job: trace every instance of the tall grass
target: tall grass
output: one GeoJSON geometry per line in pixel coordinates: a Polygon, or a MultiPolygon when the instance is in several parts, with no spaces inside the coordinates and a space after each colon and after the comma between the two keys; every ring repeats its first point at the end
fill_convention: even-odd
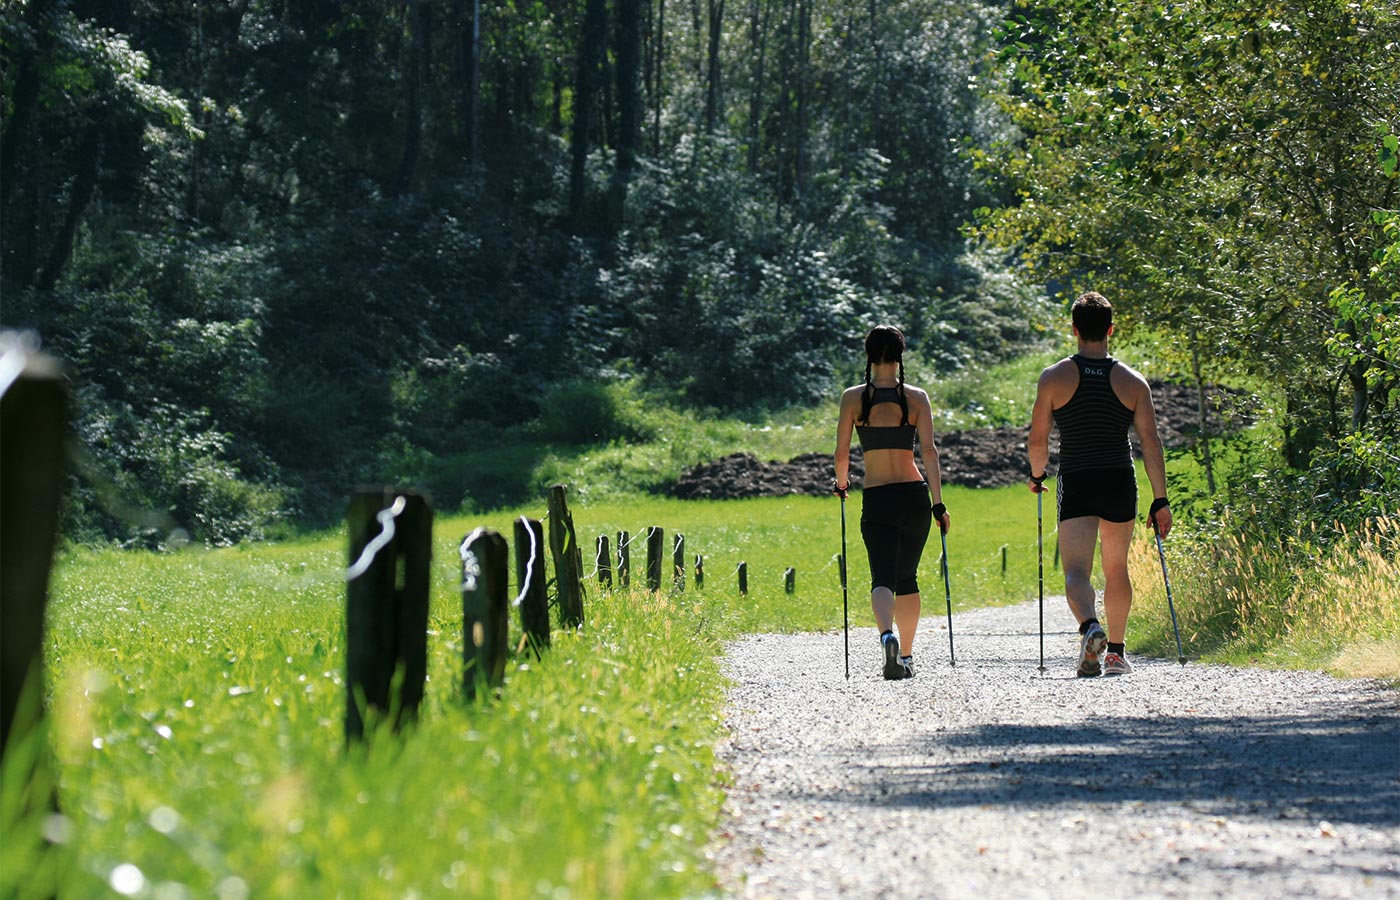
{"type": "MultiPolygon", "coordinates": [[[[723,629],[666,592],[594,593],[583,632],[557,634],[545,659],[515,658],[498,700],[476,704],[463,698],[460,604],[451,558],[462,533],[479,522],[449,519],[437,529],[427,697],[418,725],[397,740],[376,732],[366,753],[344,748],[343,542],[339,537],[239,549],[165,555],[80,552],[58,566],[47,651],[65,866],[46,868],[7,849],[0,896],[96,897],[117,894],[148,897],[656,897],[692,895],[709,887],[701,853],[721,802],[711,759],[722,695],[716,660],[723,629]]],[[[24,831],[23,811],[4,807],[6,835],[24,831]]]]}
{"type": "MultiPolygon", "coordinates": [[[[514,658],[498,700],[477,704],[464,700],[456,545],[480,524],[510,535],[513,515],[542,516],[544,506],[483,516],[442,517],[435,525],[427,695],[419,723],[399,740],[377,733],[363,755],[344,748],[344,535],[336,531],[280,543],[166,553],[71,549],[56,566],[47,645],[48,689],[62,818],[46,826],[61,840],[59,854],[38,855],[35,845],[6,840],[0,895],[185,897],[690,896],[710,889],[702,854],[722,800],[713,760],[724,688],[716,665],[723,641],[748,631],[840,629],[840,503],[834,498],[790,497],[721,503],[657,499],[573,504],[575,523],[588,551],[596,535],[632,532],[632,590],[590,588],[581,632],[559,633],[544,659],[514,658]],[[668,538],[663,590],[645,592],[645,530],[650,524],[687,535],[688,575],[696,552],[705,556],[706,586],[672,592],[668,538]],[[734,570],[741,559],[749,565],[750,593],[739,596],[734,570]],[[798,570],[794,594],[782,588],[785,568],[798,570]]],[[[1028,503],[1024,489],[948,490],[955,525],[949,538],[954,608],[1026,598],[1034,588],[1034,521],[1026,514],[1011,532],[1004,505],[1028,503]],[[1015,543],[1006,579],[1000,573],[1000,545],[1015,543]]],[[[857,493],[847,506],[853,628],[871,628],[857,493]]],[[[942,613],[936,534],[921,569],[930,616],[942,613]]],[[[6,835],[38,830],[44,813],[0,804],[6,835]]]]}
{"type": "MultiPolygon", "coordinates": [[[[1334,537],[1323,538],[1316,527],[1273,538],[1230,515],[1223,518],[1215,540],[1199,534],[1180,542],[1168,540],[1168,571],[1187,655],[1232,662],[1327,669],[1345,677],[1378,677],[1400,681],[1400,516],[1376,518],[1355,532],[1337,525],[1334,537]]],[[[1150,538],[1138,546],[1131,562],[1137,593],[1134,621],[1146,628],[1145,647],[1163,655],[1175,655],[1159,556],[1150,538]]]]}

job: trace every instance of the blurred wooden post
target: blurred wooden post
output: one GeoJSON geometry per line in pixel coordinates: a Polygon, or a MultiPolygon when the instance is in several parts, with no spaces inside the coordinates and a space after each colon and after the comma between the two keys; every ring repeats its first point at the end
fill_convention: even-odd
{"type": "MultiPolygon", "coordinates": [[[[64,479],[64,439],[67,427],[68,393],[57,361],[24,345],[24,339],[11,334],[0,336],[0,538],[0,689],[0,758],[14,752],[5,773],[19,775],[19,780],[5,782],[6,802],[13,813],[26,813],[38,808],[57,809],[54,774],[42,724],[45,715],[43,657],[45,610],[64,479]]],[[[6,841],[20,845],[39,840],[32,834],[6,834],[6,841]]],[[[37,823],[44,817],[20,815],[20,824],[37,823]]]]}
{"type": "Polygon", "coordinates": [[[623,589],[630,587],[630,534],[625,531],[620,531],[617,536],[618,570],[618,586],[623,589]]]}
{"type": "Polygon", "coordinates": [[[427,670],[426,649],[431,550],[432,510],[426,496],[387,488],[361,489],[353,492],[347,515],[351,576],[347,583],[346,643],[347,665],[347,708],[344,733],[350,742],[362,738],[369,707],[391,717],[394,730],[415,719],[423,696],[427,670]],[[391,517],[386,513],[402,501],[401,511],[391,517]]]}
{"type": "Polygon", "coordinates": [[[516,572],[516,582],[522,597],[520,612],[522,630],[528,643],[538,656],[543,649],[549,647],[551,642],[546,573],[544,529],[540,521],[522,517],[516,520],[514,529],[516,572]]]}
{"type": "Polygon", "coordinates": [[[684,592],[686,580],[685,561],[685,539],[683,535],[676,534],[673,541],[673,584],[676,591],[684,592]]]}
{"type": "Polygon", "coordinates": [[[655,592],[659,590],[661,581],[664,530],[656,526],[650,526],[647,533],[647,580],[648,590],[655,592]]]}
{"type": "Polygon", "coordinates": [[[595,562],[599,584],[610,589],[612,585],[612,571],[611,554],[608,536],[599,534],[596,541],[595,562]]]}
{"type": "MultiPolygon", "coordinates": [[[[463,692],[466,699],[472,700],[492,687],[503,683],[509,636],[509,618],[507,570],[508,548],[505,538],[493,530],[481,529],[466,537],[461,544],[462,580],[461,584],[463,627],[463,692]]],[[[517,542],[521,530],[525,530],[526,558],[530,556],[528,530],[540,527],[537,521],[529,525],[517,522],[517,542]]],[[[538,555],[541,564],[544,556],[541,551],[538,555]]]]}
{"type": "Polygon", "coordinates": [[[698,591],[703,588],[704,579],[703,556],[696,553],[694,568],[695,587],[698,591]]]}
{"type": "Polygon", "coordinates": [[[554,564],[556,587],[558,593],[561,625],[566,628],[582,627],[584,620],[583,599],[584,595],[581,551],[576,537],[572,516],[568,509],[566,495],[567,487],[563,484],[555,484],[549,488],[548,497],[550,546],[554,564]]]}
{"type": "Polygon", "coordinates": [[[795,568],[790,567],[785,570],[784,581],[786,594],[793,594],[795,591],[795,568]]]}
{"type": "Polygon", "coordinates": [[[1001,574],[1003,578],[1005,577],[1007,572],[1008,552],[1008,548],[1005,544],[1000,547],[1001,559],[1001,574]]]}
{"type": "Polygon", "coordinates": [[[1052,563],[1053,568],[1058,569],[1060,561],[1060,549],[1058,535],[1057,533],[1054,551],[1053,564],[1052,563]]]}
{"type": "Polygon", "coordinates": [[[747,595],[748,591],[747,566],[745,562],[741,561],[738,565],[737,573],[738,581],[738,587],[740,595],[747,595]]]}

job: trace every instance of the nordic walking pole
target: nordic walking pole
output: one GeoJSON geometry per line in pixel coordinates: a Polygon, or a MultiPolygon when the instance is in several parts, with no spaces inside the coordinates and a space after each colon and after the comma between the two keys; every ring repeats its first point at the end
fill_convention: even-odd
{"type": "Polygon", "coordinates": [[[841,525],[842,545],[839,570],[843,596],[843,619],[845,658],[845,678],[849,681],[849,627],[848,604],[847,561],[846,534],[845,493],[838,491],[841,508],[841,525]]]}
{"type": "Polygon", "coordinates": [[[946,529],[940,520],[939,525],[943,552],[941,564],[943,578],[945,586],[945,599],[947,606],[950,662],[950,666],[955,666],[951,605],[951,596],[949,578],[949,569],[947,555],[946,529]]]}
{"type": "Polygon", "coordinates": [[[1186,665],[1186,660],[1182,648],[1177,618],[1174,608],[1172,591],[1168,575],[1162,538],[1155,516],[1150,515],[1162,569],[1168,604],[1174,631],[1175,640],[1178,650],[1178,661],[1180,665],[1186,665]]]}
{"type": "Polygon", "coordinates": [[[1043,568],[1043,523],[1042,502],[1043,486],[1037,483],[1037,533],[1039,600],[1040,658],[1038,670],[1042,675],[1046,670],[1044,663],[1044,591],[1043,568]]]}

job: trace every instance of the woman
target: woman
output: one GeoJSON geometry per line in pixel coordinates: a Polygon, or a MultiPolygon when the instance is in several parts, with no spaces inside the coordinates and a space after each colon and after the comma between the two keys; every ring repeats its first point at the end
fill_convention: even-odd
{"type": "Polygon", "coordinates": [[[912,653],[921,607],[916,571],[933,520],[946,532],[951,522],[941,498],[941,472],[932,429],[932,412],[927,392],[905,383],[902,355],[906,345],[901,331],[891,326],[877,326],[866,336],[865,384],[848,387],[841,397],[835,456],[835,492],[844,498],[849,488],[849,455],[853,428],[861,441],[865,467],[861,527],[871,572],[871,603],[881,640],[884,679],[895,680],[913,677],[912,653]],[[916,435],[927,479],[919,471],[913,459],[916,435]]]}

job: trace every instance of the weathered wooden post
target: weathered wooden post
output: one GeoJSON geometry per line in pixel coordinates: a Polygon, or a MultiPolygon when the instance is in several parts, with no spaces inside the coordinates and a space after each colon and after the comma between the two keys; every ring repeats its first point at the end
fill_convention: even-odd
{"type": "MultiPolygon", "coordinates": [[[[0,701],[0,758],[11,752],[6,772],[19,775],[19,780],[5,785],[12,811],[21,813],[19,823],[42,821],[43,811],[57,810],[56,783],[44,730],[44,686],[42,653],[47,592],[56,540],[64,471],[63,442],[67,426],[68,394],[57,360],[38,352],[17,334],[0,335],[0,537],[0,701]]],[[[42,838],[22,827],[5,837],[7,843],[37,845],[42,838]]]]}
{"type": "Polygon", "coordinates": [[[785,589],[785,593],[792,594],[795,592],[795,568],[789,566],[785,571],[784,577],[785,589]]]}
{"type": "Polygon", "coordinates": [[[352,742],[362,738],[369,710],[391,716],[394,730],[416,718],[426,682],[426,655],[432,512],[426,496],[387,488],[360,489],[353,493],[347,514],[350,567],[347,571],[347,680],[346,738],[352,742]]]}
{"type": "Polygon", "coordinates": [[[703,588],[704,579],[703,556],[696,553],[694,568],[695,587],[698,591],[703,588]]]}
{"type": "Polygon", "coordinates": [[[661,581],[664,530],[657,526],[649,526],[647,534],[647,580],[648,590],[655,592],[659,590],[661,581]]]}
{"type": "Polygon", "coordinates": [[[738,565],[737,572],[738,588],[740,595],[747,595],[748,591],[747,566],[746,562],[741,561],[738,565]]]}
{"type": "MultiPolygon", "coordinates": [[[[493,530],[481,528],[465,537],[460,546],[462,568],[463,652],[463,694],[469,701],[503,683],[509,636],[509,618],[507,568],[508,548],[505,538],[493,530]]],[[[520,528],[527,531],[526,545],[530,526],[517,523],[517,547],[520,528]]]]}
{"type": "Polygon", "coordinates": [[[584,596],[582,558],[566,496],[567,488],[565,484],[555,484],[549,488],[548,495],[550,548],[554,563],[556,586],[558,592],[561,626],[568,628],[582,627],[584,620],[583,600],[584,596]]]}
{"type": "Polygon", "coordinates": [[[675,534],[673,542],[673,583],[675,591],[684,592],[686,580],[685,561],[685,539],[683,535],[675,534]]]}
{"type": "Polygon", "coordinates": [[[612,585],[612,569],[611,554],[608,536],[599,534],[596,541],[595,562],[599,584],[610,589],[612,585]]]}
{"type": "Polygon", "coordinates": [[[522,630],[528,643],[535,651],[537,658],[543,649],[549,647],[551,639],[548,604],[544,530],[540,521],[520,517],[515,524],[515,538],[516,579],[521,595],[520,609],[522,630]]]}
{"type": "Polygon", "coordinates": [[[618,569],[618,586],[623,589],[630,587],[630,534],[626,531],[619,531],[617,537],[618,569]]]}

